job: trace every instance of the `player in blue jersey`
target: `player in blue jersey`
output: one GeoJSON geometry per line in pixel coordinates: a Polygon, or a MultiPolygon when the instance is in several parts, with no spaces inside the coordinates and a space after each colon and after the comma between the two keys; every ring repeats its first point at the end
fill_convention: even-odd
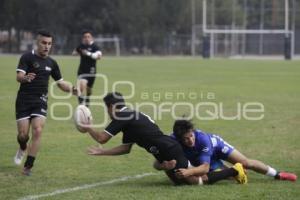
{"type": "Polygon", "coordinates": [[[176,176],[181,177],[187,177],[193,175],[202,175],[208,173],[208,172],[226,168],[222,161],[226,161],[232,164],[242,163],[243,167],[268,176],[274,177],[275,179],[282,180],[296,181],[297,177],[295,174],[286,172],[280,172],[258,160],[249,159],[225,141],[219,136],[214,134],[206,133],[200,130],[196,130],[193,125],[191,121],[187,120],[177,120],[174,124],[172,137],[178,141],[182,145],[185,155],[194,167],[185,169],[178,169],[176,175],[176,176]]]}

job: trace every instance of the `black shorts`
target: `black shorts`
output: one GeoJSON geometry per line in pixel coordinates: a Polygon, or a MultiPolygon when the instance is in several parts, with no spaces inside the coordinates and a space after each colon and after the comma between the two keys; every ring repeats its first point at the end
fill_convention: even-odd
{"type": "Polygon", "coordinates": [[[175,175],[177,169],[184,168],[188,168],[189,166],[189,162],[187,158],[185,156],[182,148],[180,144],[176,144],[171,147],[169,147],[165,149],[160,149],[158,154],[153,154],[156,159],[160,162],[174,160],[176,160],[176,165],[174,169],[167,171],[166,172],[166,173],[168,176],[176,185],[185,184],[185,183],[182,179],[178,179],[175,175]]]}
{"type": "Polygon", "coordinates": [[[92,88],[94,84],[96,75],[96,67],[79,66],[77,73],[78,79],[83,79],[87,80],[87,86],[90,88],[92,88]]]}
{"type": "Polygon", "coordinates": [[[95,74],[78,74],[78,79],[82,79],[87,80],[87,86],[90,88],[92,88],[94,84],[95,80],[95,74]]]}
{"type": "Polygon", "coordinates": [[[45,117],[46,119],[47,113],[47,95],[34,95],[18,93],[16,100],[15,106],[16,116],[16,120],[29,119],[35,117],[45,117]]]}
{"type": "Polygon", "coordinates": [[[181,168],[188,168],[188,164],[189,162],[187,158],[185,156],[182,147],[181,148],[180,144],[176,144],[171,147],[165,148],[161,148],[159,149],[159,153],[155,154],[153,154],[156,159],[160,162],[174,160],[176,160],[176,167],[173,169],[175,170],[181,168]]]}

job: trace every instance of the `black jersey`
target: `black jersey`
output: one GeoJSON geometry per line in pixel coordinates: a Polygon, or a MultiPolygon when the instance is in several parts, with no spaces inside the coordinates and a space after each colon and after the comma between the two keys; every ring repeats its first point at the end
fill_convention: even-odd
{"type": "Polygon", "coordinates": [[[109,125],[106,127],[105,132],[113,136],[122,131],[123,133],[123,140],[122,138],[124,144],[136,143],[140,146],[144,148],[149,152],[153,154],[159,153],[155,151],[165,150],[179,144],[168,136],[163,134],[159,127],[154,123],[150,117],[140,112],[134,111],[125,107],[115,114],[116,115],[109,125]]]}
{"type": "Polygon", "coordinates": [[[35,79],[30,82],[22,83],[20,84],[19,93],[42,95],[42,94],[46,95],[48,92],[49,78],[50,74],[52,78],[56,81],[61,80],[62,78],[60,70],[58,65],[56,61],[53,59],[49,57],[45,58],[40,57],[34,53],[34,51],[30,52],[28,52],[23,54],[20,59],[17,68],[17,72],[31,73],[35,73],[36,75],[35,79]]]}
{"type": "Polygon", "coordinates": [[[84,55],[80,52],[83,50],[86,50],[92,53],[94,53],[101,50],[99,48],[95,43],[93,43],[89,45],[81,44],[76,48],[76,50],[80,55],[80,63],[78,71],[78,75],[83,74],[95,74],[96,72],[96,60],[92,58],[89,56],[84,55]]]}

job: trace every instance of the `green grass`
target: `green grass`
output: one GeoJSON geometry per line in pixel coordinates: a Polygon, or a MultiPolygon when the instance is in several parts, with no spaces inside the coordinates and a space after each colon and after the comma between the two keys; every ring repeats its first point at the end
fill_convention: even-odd
{"type": "MultiPolygon", "coordinates": [[[[105,57],[98,65],[98,71],[106,75],[108,79],[109,90],[115,81],[125,80],[132,81],[135,85],[135,96],[128,101],[133,103],[146,101],[142,94],[146,92],[150,94],[148,101],[160,104],[166,101],[173,102],[192,102],[195,106],[198,102],[209,101],[224,104],[224,115],[229,116],[236,114],[238,102],[261,102],[265,108],[265,117],[260,121],[234,120],[194,121],[198,128],[219,134],[247,156],[262,160],[278,169],[291,171],[300,174],[300,131],[300,61],[270,61],[228,60],[205,60],[193,58],[137,58],[133,57],[123,58],[115,58],[105,57]],[[179,98],[166,99],[165,93],[175,94],[178,92],[199,94],[197,99],[179,98]],[[207,99],[207,93],[214,93],[215,99],[211,100],[207,99]],[[158,93],[162,98],[157,98],[158,93]]],[[[21,167],[14,166],[12,159],[18,147],[16,140],[16,127],[14,113],[14,103],[18,85],[15,79],[15,67],[18,61],[18,56],[0,56],[1,75],[0,84],[1,131],[0,148],[0,199],[16,199],[29,195],[48,193],[58,189],[74,187],[86,184],[110,180],[125,176],[131,176],[148,172],[156,172],[152,167],[153,158],[142,149],[135,146],[129,155],[114,157],[92,157],[86,155],[86,147],[96,144],[92,139],[77,132],[71,120],[65,121],[56,121],[48,117],[46,126],[43,132],[42,146],[37,158],[32,177],[21,176],[21,167]]],[[[173,187],[163,173],[134,180],[111,184],[45,198],[44,199],[217,199],[299,199],[300,193],[300,182],[295,183],[275,181],[270,178],[249,171],[249,185],[240,186],[231,181],[224,181],[212,186],[199,187],[193,186],[173,187]]],[[[69,57],[57,57],[64,79],[75,83],[78,59],[69,57]]],[[[163,112],[162,119],[155,121],[165,133],[170,133],[173,120],[169,112],[163,112]]],[[[58,100],[50,97],[49,107],[56,102],[69,102],[75,107],[78,101],[73,97],[67,100],[58,100]]],[[[92,111],[97,121],[104,118],[104,111],[93,106],[92,111]]],[[[68,116],[68,110],[64,106],[55,110],[56,116],[68,116]]],[[[121,133],[104,146],[111,147],[120,143],[121,139],[121,133]]],[[[95,85],[95,93],[100,94],[103,90],[103,82],[97,79],[95,85]]],[[[119,89],[125,94],[130,94],[129,88],[122,85],[119,89]]],[[[183,108],[179,108],[175,111],[178,115],[188,112],[183,108]]],[[[145,108],[145,112],[151,114],[150,110],[145,108]]]]}

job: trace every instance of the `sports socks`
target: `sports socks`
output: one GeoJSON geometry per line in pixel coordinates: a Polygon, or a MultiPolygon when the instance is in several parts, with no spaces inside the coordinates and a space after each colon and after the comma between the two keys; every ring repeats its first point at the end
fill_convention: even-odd
{"type": "Polygon", "coordinates": [[[273,168],[269,166],[268,165],[268,170],[266,174],[264,174],[268,176],[275,177],[277,175],[277,171],[273,168]]]}
{"type": "Polygon", "coordinates": [[[24,167],[28,169],[32,168],[34,163],[35,157],[28,155],[26,161],[24,165],[24,167]]]}
{"type": "Polygon", "coordinates": [[[88,107],[89,107],[90,100],[89,96],[79,96],[78,99],[79,104],[83,104],[88,107]]]}
{"type": "Polygon", "coordinates": [[[220,171],[215,171],[207,173],[208,180],[207,182],[208,184],[212,184],[218,181],[223,180],[230,177],[234,177],[238,175],[238,173],[235,169],[231,168],[227,168],[229,169],[225,169],[220,171]]]}
{"type": "Polygon", "coordinates": [[[85,104],[88,108],[89,106],[90,100],[89,96],[85,96],[85,104]]]}
{"type": "Polygon", "coordinates": [[[79,104],[82,104],[84,101],[84,96],[78,96],[78,100],[79,104]]]}

